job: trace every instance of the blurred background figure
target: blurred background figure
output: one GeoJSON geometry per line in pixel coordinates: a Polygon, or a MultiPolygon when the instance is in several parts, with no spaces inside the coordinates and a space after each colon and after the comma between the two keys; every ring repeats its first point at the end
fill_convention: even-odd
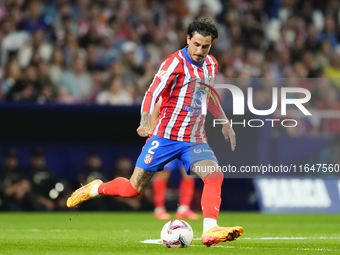
{"type": "Polygon", "coordinates": [[[124,105],[128,106],[132,105],[134,101],[132,96],[131,95],[122,85],[122,79],[119,77],[115,77],[108,83],[108,87],[107,90],[100,92],[97,96],[96,101],[98,104],[105,105],[124,105]]]}
{"type": "Polygon", "coordinates": [[[46,166],[46,158],[42,148],[36,147],[31,150],[30,157],[29,165],[26,171],[28,177],[31,183],[32,189],[34,193],[36,201],[40,204],[42,210],[52,211],[53,210],[61,210],[65,208],[66,194],[67,185],[66,182],[61,180],[48,170],[46,166]]]}
{"type": "Polygon", "coordinates": [[[91,78],[86,70],[86,61],[84,57],[79,56],[75,59],[72,70],[64,72],[61,77],[59,81],[59,94],[58,101],[62,103],[68,103],[72,104],[77,103],[84,103],[89,102],[91,96],[93,91],[93,83],[91,78]]]}
{"type": "Polygon", "coordinates": [[[19,169],[19,164],[17,152],[14,148],[9,148],[4,154],[2,160],[2,165],[0,169],[0,210],[17,211],[30,210],[34,209],[34,200],[32,192],[32,188],[29,181],[23,174],[19,169]]]}

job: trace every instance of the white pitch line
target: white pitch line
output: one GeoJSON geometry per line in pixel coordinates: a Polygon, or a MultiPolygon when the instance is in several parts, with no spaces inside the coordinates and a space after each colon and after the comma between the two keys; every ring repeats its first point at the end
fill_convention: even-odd
{"type": "MultiPolygon", "coordinates": [[[[329,252],[332,251],[336,252],[340,252],[340,249],[315,248],[287,248],[279,247],[281,248],[271,247],[257,247],[227,246],[217,245],[213,247],[232,249],[256,249],[277,250],[294,250],[315,251],[325,251],[329,252]]],[[[340,237],[269,237],[257,238],[246,237],[241,239],[254,240],[296,240],[315,239],[340,239],[340,237]]],[[[146,240],[140,241],[141,243],[152,244],[162,244],[162,240],[160,239],[148,239],[146,240]]],[[[191,246],[195,247],[199,247],[202,245],[191,245],[191,246]]],[[[199,238],[194,238],[194,240],[202,240],[199,238]]]]}
{"type": "Polygon", "coordinates": [[[340,236],[331,237],[327,237],[321,236],[323,237],[262,237],[258,238],[244,237],[241,239],[254,240],[297,240],[314,239],[340,239],[340,236]]]}
{"type": "MultiPolygon", "coordinates": [[[[260,238],[253,237],[255,238],[249,237],[243,237],[239,240],[245,239],[248,240],[302,240],[315,239],[313,240],[322,239],[340,239],[340,236],[331,236],[329,237],[323,236],[319,237],[258,237],[260,238]]],[[[162,244],[162,240],[160,239],[146,239],[148,240],[140,241],[141,243],[158,244],[162,244]]],[[[194,238],[194,240],[201,240],[201,238],[194,238]]]]}

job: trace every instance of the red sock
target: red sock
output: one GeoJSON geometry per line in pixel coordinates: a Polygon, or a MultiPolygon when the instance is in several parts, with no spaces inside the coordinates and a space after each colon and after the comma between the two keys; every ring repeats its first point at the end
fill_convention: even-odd
{"type": "Polygon", "coordinates": [[[203,180],[204,184],[204,186],[202,194],[201,203],[203,214],[203,218],[208,218],[217,219],[220,207],[221,199],[220,194],[221,196],[221,187],[223,180],[223,173],[221,172],[213,172],[205,177],[203,180]]]}
{"type": "Polygon", "coordinates": [[[156,208],[159,207],[164,207],[165,205],[165,197],[167,185],[167,181],[164,180],[156,177],[153,183],[153,189],[154,205],[156,208]]]}
{"type": "Polygon", "coordinates": [[[116,196],[125,197],[134,197],[140,194],[131,184],[129,180],[125,178],[119,177],[111,181],[106,183],[103,183],[99,186],[98,191],[99,194],[104,195],[116,196]]]}
{"type": "Polygon", "coordinates": [[[179,201],[179,205],[183,205],[190,206],[191,204],[194,192],[195,184],[195,180],[190,178],[191,179],[187,178],[187,179],[182,178],[180,184],[179,189],[180,197],[179,201]]]}

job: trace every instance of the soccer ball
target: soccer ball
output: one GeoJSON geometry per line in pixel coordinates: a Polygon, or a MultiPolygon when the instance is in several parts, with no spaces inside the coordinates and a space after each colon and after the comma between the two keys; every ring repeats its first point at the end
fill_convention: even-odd
{"type": "Polygon", "coordinates": [[[177,220],[172,220],[166,223],[163,227],[161,231],[161,239],[164,245],[169,248],[185,248],[190,246],[193,240],[193,231],[190,225],[186,222],[182,220],[176,219],[177,220]]]}

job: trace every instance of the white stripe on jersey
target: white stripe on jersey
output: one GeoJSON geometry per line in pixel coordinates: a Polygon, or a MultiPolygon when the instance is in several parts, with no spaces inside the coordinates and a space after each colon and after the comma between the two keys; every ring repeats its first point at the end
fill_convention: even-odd
{"type": "Polygon", "coordinates": [[[207,59],[208,57],[210,64],[211,62],[212,74],[213,79],[215,76],[215,63],[212,58],[208,55],[207,54],[207,59]]]}
{"type": "MultiPolygon", "coordinates": [[[[171,117],[165,129],[164,134],[164,138],[170,139],[171,132],[173,128],[178,116],[180,112],[183,108],[185,96],[187,92],[189,86],[185,86],[180,89],[180,93],[179,93],[177,102],[174,110],[171,115],[171,117]]],[[[182,85],[188,83],[190,80],[190,73],[186,65],[186,61],[184,57],[181,52],[179,52],[179,56],[183,59],[184,66],[183,64],[185,75],[185,77],[182,85]]],[[[177,141],[184,141],[183,137],[178,137],[177,141]]]]}

